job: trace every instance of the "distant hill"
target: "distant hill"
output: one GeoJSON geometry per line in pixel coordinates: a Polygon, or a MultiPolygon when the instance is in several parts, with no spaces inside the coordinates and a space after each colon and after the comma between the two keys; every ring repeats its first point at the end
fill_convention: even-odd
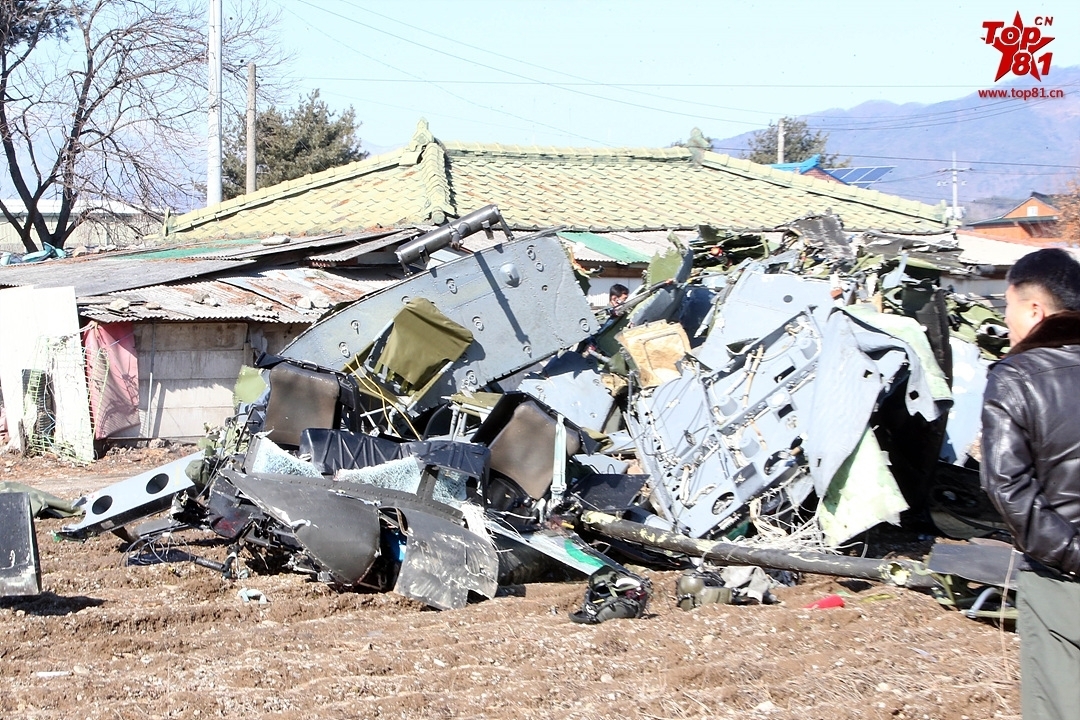
{"type": "MultiPolygon", "coordinates": [[[[852,166],[893,165],[897,168],[871,188],[925,202],[951,201],[951,174],[936,172],[949,166],[954,151],[960,167],[972,168],[958,176],[966,184],[959,188],[960,204],[968,207],[968,221],[999,214],[1035,191],[1047,193],[1062,192],[1068,179],[1080,179],[1080,174],[1061,168],[993,164],[989,162],[1080,166],[1080,66],[1053,69],[1040,85],[1047,90],[1064,89],[1065,98],[1032,100],[979,98],[977,92],[959,99],[927,105],[914,103],[900,105],[879,101],[867,102],[848,110],[830,109],[806,116],[809,127],[829,132],[828,150],[850,158],[852,166]]],[[[717,151],[738,155],[752,133],[713,141],[717,151]]],[[[1027,80],[995,86],[1001,88],[1041,86],[1027,80]]]]}

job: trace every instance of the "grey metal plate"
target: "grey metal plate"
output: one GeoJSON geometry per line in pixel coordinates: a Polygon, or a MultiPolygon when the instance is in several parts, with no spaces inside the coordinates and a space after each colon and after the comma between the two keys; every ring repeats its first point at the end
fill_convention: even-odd
{"type": "Polygon", "coordinates": [[[567,353],[546,367],[542,376],[524,378],[518,389],[531,395],[563,415],[578,426],[598,430],[602,429],[614,403],[614,399],[602,383],[602,374],[595,368],[595,363],[574,353],[567,353]]]}
{"type": "Polygon", "coordinates": [[[470,590],[489,599],[497,592],[498,560],[494,543],[462,527],[435,516],[411,510],[405,513],[408,526],[405,553],[394,590],[401,595],[424,602],[440,609],[460,608],[466,605],[470,590]]]}
{"type": "Polygon", "coordinates": [[[814,306],[814,314],[819,326],[823,326],[834,304],[831,294],[831,287],[829,281],[782,273],[766,274],[761,266],[751,265],[741,275],[730,291],[717,313],[712,329],[703,345],[695,353],[706,366],[716,369],[725,365],[730,355],[726,347],[733,343],[756,339],[801,311],[814,306]]]}
{"type": "Polygon", "coordinates": [[[0,493],[0,597],[37,595],[41,593],[41,573],[29,493],[0,493]]]}
{"type": "Polygon", "coordinates": [[[597,330],[596,321],[557,237],[540,234],[497,246],[428,270],[364,298],[310,327],[281,352],[282,356],[341,371],[350,358],[376,338],[410,298],[423,297],[433,302],[447,317],[472,331],[474,340],[465,353],[416,405],[418,411],[435,406],[445,394],[474,390],[491,381],[512,374],[588,337],[597,330]]]}
{"type": "Polygon", "coordinates": [[[681,377],[658,386],[652,394],[641,395],[636,404],[636,417],[630,419],[642,462],[658,481],[652,504],[666,518],[692,537],[702,537],[727,529],[745,514],[747,502],[774,488],[793,482],[804,470],[796,466],[789,451],[805,435],[813,377],[821,347],[821,335],[809,313],[800,313],[748,348],[720,371],[699,373],[688,367],[681,377]]]}

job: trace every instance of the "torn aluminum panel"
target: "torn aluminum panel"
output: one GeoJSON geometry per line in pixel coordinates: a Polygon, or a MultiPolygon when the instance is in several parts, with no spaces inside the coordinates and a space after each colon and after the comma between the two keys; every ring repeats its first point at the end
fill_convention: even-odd
{"type": "Polygon", "coordinates": [[[940,415],[939,404],[950,397],[948,386],[925,337],[915,320],[901,316],[885,315],[861,306],[852,306],[845,310],[833,309],[824,330],[824,349],[820,358],[809,422],[815,431],[809,435],[804,446],[819,497],[823,498],[836,471],[848,458],[861,438],[866,424],[884,397],[903,383],[905,408],[910,415],[919,414],[930,422],[940,415]]]}
{"type": "MultiPolygon", "coordinates": [[[[837,547],[864,531],[884,522],[900,525],[900,513],[909,508],[890,470],[872,429],[864,426],[862,436],[857,445],[836,472],[818,506],[817,516],[827,545],[837,547]]],[[[819,364],[819,374],[824,372],[819,364]]]]}
{"type": "MultiPolygon", "coordinates": [[[[651,502],[660,514],[692,537],[703,537],[724,531],[746,515],[747,502],[783,485],[805,497],[805,486],[794,481],[806,472],[797,463],[798,449],[807,431],[806,421],[815,368],[821,348],[821,334],[810,314],[801,312],[732,359],[721,371],[711,373],[686,366],[682,376],[640,396],[628,421],[638,447],[638,457],[656,481],[651,502]]],[[[791,497],[796,504],[802,497],[791,497]]]]}
{"type": "Polygon", "coordinates": [[[41,572],[30,496],[27,492],[0,493],[0,597],[40,595],[41,591],[41,572]]]}
{"type": "Polygon", "coordinates": [[[499,560],[491,540],[444,519],[424,513],[410,510],[403,513],[406,519],[406,534],[405,556],[401,564],[394,590],[404,596],[424,602],[440,609],[464,608],[470,591],[491,599],[497,590],[499,560]]]}
{"type": "Polygon", "coordinates": [[[169,507],[174,496],[183,491],[193,489],[195,484],[186,476],[186,470],[192,462],[204,459],[205,455],[202,450],[84,496],[75,502],[75,506],[83,508],[85,514],[79,523],[62,526],[59,534],[70,539],[84,539],[93,535],[119,528],[129,523],[152,515],[169,507]]]}
{"type": "Polygon", "coordinates": [[[586,358],[577,353],[567,352],[549,362],[539,377],[525,377],[517,389],[531,395],[560,413],[576,425],[601,431],[614,405],[614,399],[603,383],[603,378],[593,358],[586,358]]]}
{"type": "Polygon", "coordinates": [[[790,234],[799,238],[809,247],[823,250],[827,262],[855,262],[855,252],[850,239],[843,231],[843,224],[839,216],[830,213],[819,215],[808,215],[793,221],[784,226],[785,234],[790,234]]]}
{"type": "Polygon", "coordinates": [[[576,534],[552,529],[523,533],[490,520],[487,526],[499,549],[501,563],[499,579],[500,584],[510,584],[539,581],[552,566],[562,567],[587,575],[604,566],[625,570],[621,565],[591,547],[576,534]],[[541,558],[546,558],[548,562],[544,562],[541,558]]]}
{"type": "Polygon", "coordinates": [[[894,348],[872,358],[861,349],[857,331],[861,330],[847,314],[838,311],[831,314],[825,327],[823,346],[818,365],[819,372],[812,391],[813,402],[808,416],[809,424],[815,431],[810,434],[804,446],[819,497],[824,497],[836,472],[851,455],[863,436],[868,421],[884,390],[889,386],[907,358],[901,350],[894,348]]]}
{"type": "Polygon", "coordinates": [[[984,392],[989,362],[981,357],[980,349],[975,344],[956,337],[949,338],[953,361],[953,380],[952,384],[953,404],[949,411],[945,440],[942,447],[941,459],[957,465],[963,465],[971,455],[981,429],[981,416],[984,392]]]}
{"type": "Polygon", "coordinates": [[[444,396],[477,390],[492,381],[510,375],[589,337],[597,330],[596,321],[560,243],[553,234],[536,234],[440,265],[366,297],[313,325],[281,352],[284,357],[339,370],[377,338],[407,301],[417,297],[427,298],[447,317],[472,332],[474,339],[462,356],[412,404],[417,412],[436,406],[444,396]]]}
{"type": "Polygon", "coordinates": [[[766,273],[764,264],[752,263],[746,267],[728,293],[716,313],[712,328],[706,340],[695,352],[699,360],[708,367],[715,369],[725,366],[731,356],[728,346],[760,338],[764,333],[781,324],[798,312],[812,308],[817,324],[823,328],[834,303],[830,281],[783,273],[766,273]]]}
{"type": "Polygon", "coordinates": [[[334,492],[326,481],[285,475],[257,474],[246,475],[225,469],[222,475],[261,510],[286,528],[319,568],[324,569],[336,583],[351,587],[362,580],[380,554],[380,537],[381,529],[378,504],[334,492]]]}

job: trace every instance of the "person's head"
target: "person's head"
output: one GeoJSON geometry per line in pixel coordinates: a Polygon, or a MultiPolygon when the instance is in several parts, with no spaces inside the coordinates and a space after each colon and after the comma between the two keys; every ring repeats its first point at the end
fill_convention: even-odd
{"type": "Polygon", "coordinates": [[[1023,257],[1010,269],[1007,276],[1006,305],[1005,319],[1011,344],[1015,345],[1024,339],[1036,325],[1046,317],[1067,310],[1080,311],[1080,263],[1067,251],[1056,248],[1038,250],[1023,257]]]}
{"type": "Polygon", "coordinates": [[[629,290],[627,286],[619,283],[614,283],[609,290],[609,304],[613,306],[621,303],[625,301],[629,294],[629,290]]]}

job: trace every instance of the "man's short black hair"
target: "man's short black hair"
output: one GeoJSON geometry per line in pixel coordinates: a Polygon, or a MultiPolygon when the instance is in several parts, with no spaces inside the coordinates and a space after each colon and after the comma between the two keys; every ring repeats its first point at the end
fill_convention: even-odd
{"type": "Polygon", "coordinates": [[[1071,253],[1059,248],[1047,248],[1023,256],[1012,266],[1007,275],[1008,284],[1019,289],[1026,285],[1037,286],[1046,292],[1057,306],[1056,310],[1080,310],[1080,265],[1071,253]]]}
{"type": "Polygon", "coordinates": [[[628,295],[629,291],[628,287],[624,285],[619,283],[615,283],[610,287],[609,294],[609,298],[613,298],[624,295],[628,295]]]}

